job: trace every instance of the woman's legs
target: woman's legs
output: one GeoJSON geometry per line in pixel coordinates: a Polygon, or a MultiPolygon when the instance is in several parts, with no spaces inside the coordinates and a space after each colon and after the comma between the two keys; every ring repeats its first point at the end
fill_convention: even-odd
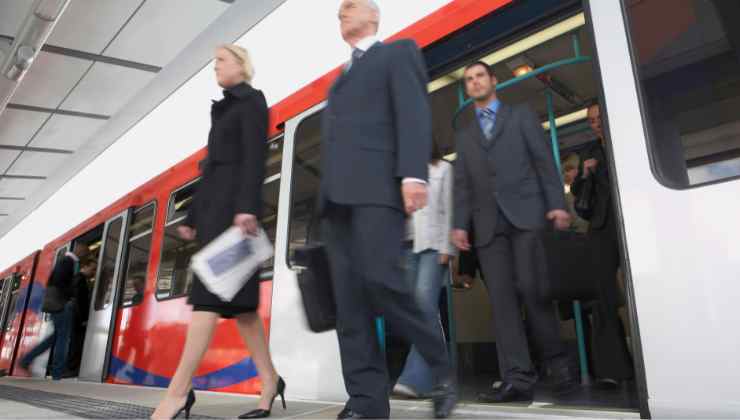
{"type": "Polygon", "coordinates": [[[238,315],[236,319],[239,331],[249,350],[258,372],[262,385],[262,390],[258,408],[268,410],[271,408],[270,403],[277,390],[278,375],[273,365],[261,319],[255,311],[238,315]]]}
{"type": "Polygon", "coordinates": [[[192,378],[211,341],[219,315],[211,312],[195,311],[192,315],[192,319],[188,328],[186,341],[178,367],[170,383],[165,397],[160,403],[151,418],[171,418],[184,406],[188,393],[192,386],[192,378]]]}

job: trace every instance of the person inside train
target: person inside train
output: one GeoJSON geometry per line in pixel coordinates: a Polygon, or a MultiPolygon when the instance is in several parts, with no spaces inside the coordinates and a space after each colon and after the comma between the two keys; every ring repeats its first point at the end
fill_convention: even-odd
{"type": "Polygon", "coordinates": [[[491,67],[483,62],[475,62],[465,68],[463,81],[466,92],[473,100],[475,116],[470,123],[456,129],[455,196],[453,241],[460,250],[466,251],[472,248],[467,234],[472,221],[475,232],[475,248],[481,263],[493,313],[497,352],[503,385],[479,395],[482,402],[500,403],[518,401],[531,401],[538,376],[530,354],[521,309],[525,307],[527,320],[539,355],[550,373],[550,381],[558,394],[575,390],[576,379],[560,335],[560,327],[552,307],[539,299],[538,286],[543,282],[545,259],[541,232],[549,221],[559,231],[570,227],[570,216],[566,209],[563,186],[553,157],[536,114],[527,105],[511,105],[501,102],[496,95],[497,80],[491,67]]]}
{"type": "MultiPolygon", "coordinates": [[[[417,211],[407,218],[406,237],[404,243],[407,252],[406,273],[407,283],[413,285],[415,297],[424,316],[424,322],[434,325],[439,325],[439,336],[444,342],[445,336],[440,321],[439,301],[441,292],[449,275],[448,270],[450,261],[457,252],[450,240],[450,234],[452,218],[452,198],[453,172],[452,165],[443,159],[437,143],[433,143],[431,160],[428,166],[428,202],[426,207],[417,211]]],[[[435,384],[432,371],[414,345],[412,346],[406,360],[402,373],[393,389],[395,394],[409,398],[417,398],[432,391],[435,384]]]]}
{"type": "Polygon", "coordinates": [[[602,124],[600,107],[597,102],[588,108],[588,121],[598,140],[580,154],[581,165],[570,189],[577,200],[587,189],[591,190],[590,208],[583,214],[590,222],[589,233],[600,253],[599,258],[602,264],[608,266],[608,274],[596,282],[599,297],[592,310],[593,332],[590,342],[591,348],[589,352],[593,365],[592,370],[597,379],[604,384],[617,385],[619,381],[627,380],[633,378],[633,364],[627,345],[623,327],[618,312],[620,295],[617,283],[617,274],[620,263],[619,242],[617,231],[617,222],[612,197],[609,165],[607,160],[608,152],[602,124]]]}
{"type": "Polygon", "coordinates": [[[568,210],[571,216],[571,224],[570,229],[576,232],[585,233],[588,231],[589,225],[588,221],[579,216],[575,209],[575,197],[572,191],[572,185],[578,175],[580,162],[579,156],[575,153],[571,153],[562,158],[561,164],[563,179],[566,189],[565,197],[568,210]]]}
{"type": "Polygon", "coordinates": [[[145,277],[142,275],[137,275],[132,278],[132,284],[134,288],[135,292],[131,299],[131,305],[137,305],[143,301],[144,294],[145,288],[145,277]]]}
{"type": "Polygon", "coordinates": [[[97,265],[96,259],[88,259],[81,265],[79,273],[76,274],[73,281],[73,294],[72,303],[74,312],[72,318],[71,332],[67,368],[62,377],[68,378],[78,376],[81,362],[87,322],[89,314],[89,310],[91,297],[88,284],[89,280],[95,276],[97,265]]]}
{"type": "MultiPolygon", "coordinates": [[[[207,146],[207,161],[202,170],[202,177],[184,224],[177,229],[183,240],[196,240],[200,246],[206,245],[232,226],[237,226],[247,235],[257,235],[263,205],[262,194],[267,152],[267,135],[268,117],[266,101],[262,92],[251,86],[254,70],[247,50],[237,45],[222,45],[215,52],[215,75],[219,86],[223,88],[223,99],[213,103],[211,112],[212,123],[207,146]]],[[[269,418],[274,400],[280,395],[285,409],[284,395],[286,384],[275,370],[263,329],[263,323],[257,312],[259,304],[259,270],[228,303],[208,291],[198,276],[194,277],[189,299],[193,312],[180,362],[165,395],[151,417],[156,419],[173,418],[183,411],[187,417],[195,401],[192,378],[209,345],[219,318],[234,318],[240,334],[245,342],[257,369],[262,386],[261,396],[256,409],[243,414],[240,418],[269,418]]]]}
{"type": "Polygon", "coordinates": [[[74,311],[73,305],[71,301],[74,295],[73,287],[74,277],[80,270],[80,260],[86,257],[89,253],[89,249],[84,243],[76,243],[71,251],[66,252],[62,258],[55,265],[47,284],[42,305],[42,312],[49,313],[53,324],[53,333],[33,348],[23,356],[19,364],[22,369],[27,370],[35,358],[53,347],[52,354],[51,374],[54,381],[62,379],[66,364],[71,324],[74,311]]]}

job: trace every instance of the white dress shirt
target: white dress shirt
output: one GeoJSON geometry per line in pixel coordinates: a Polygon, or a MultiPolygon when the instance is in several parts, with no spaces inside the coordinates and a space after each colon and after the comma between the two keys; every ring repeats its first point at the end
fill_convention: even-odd
{"type": "MultiPolygon", "coordinates": [[[[357,48],[365,53],[375,44],[382,41],[376,35],[372,35],[364,38],[357,42],[352,49],[351,54],[357,48]]],[[[416,178],[407,177],[402,180],[402,183],[407,183],[412,182],[426,184],[424,180],[416,178]]],[[[352,57],[345,66],[345,72],[349,71],[353,64],[352,57]]],[[[350,53],[350,58],[352,56],[350,53]]]]}
{"type": "Polygon", "coordinates": [[[415,212],[412,217],[414,243],[412,250],[416,253],[431,249],[436,250],[441,254],[456,255],[457,251],[450,239],[450,234],[452,226],[452,206],[453,168],[449,162],[441,160],[435,165],[429,164],[428,202],[426,207],[415,212]]]}

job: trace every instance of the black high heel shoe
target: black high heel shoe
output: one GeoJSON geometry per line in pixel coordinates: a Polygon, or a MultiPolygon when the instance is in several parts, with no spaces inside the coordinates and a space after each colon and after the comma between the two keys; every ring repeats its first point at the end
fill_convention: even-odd
{"type": "Polygon", "coordinates": [[[195,402],[195,394],[192,388],[188,393],[186,402],[184,406],[174,415],[173,419],[178,418],[180,414],[185,413],[185,419],[189,419],[190,415],[191,408],[192,408],[195,402]]]}
{"type": "Polygon", "coordinates": [[[272,397],[270,404],[270,408],[266,410],[264,409],[256,409],[243,414],[237,417],[240,419],[250,419],[265,418],[270,417],[271,413],[272,406],[278,394],[281,398],[282,404],[284,410],[286,409],[286,405],[284,396],[286,385],[283,379],[279,376],[277,386],[277,391],[272,397]]]}

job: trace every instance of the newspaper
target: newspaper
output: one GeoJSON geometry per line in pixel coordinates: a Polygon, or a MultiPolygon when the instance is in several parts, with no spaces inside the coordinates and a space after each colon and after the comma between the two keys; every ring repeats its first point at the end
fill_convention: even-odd
{"type": "Polygon", "coordinates": [[[234,297],[265,261],[273,256],[273,248],[263,229],[259,229],[257,236],[245,236],[238,227],[231,227],[197,253],[192,256],[190,267],[197,274],[205,287],[212,293],[216,295],[224,302],[230,302],[234,297]]]}

